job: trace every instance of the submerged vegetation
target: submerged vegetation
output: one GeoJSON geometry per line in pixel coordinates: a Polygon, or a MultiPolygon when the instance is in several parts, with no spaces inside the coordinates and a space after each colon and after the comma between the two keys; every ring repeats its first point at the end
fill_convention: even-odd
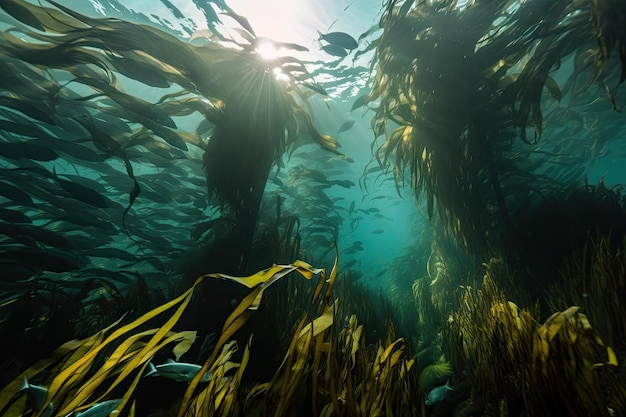
{"type": "Polygon", "coordinates": [[[493,260],[487,264],[481,290],[466,288],[462,295],[462,303],[457,312],[451,315],[449,329],[454,360],[456,369],[466,369],[472,382],[472,398],[479,402],[490,402],[503,409],[525,415],[559,415],[580,416],[591,415],[606,416],[623,414],[626,406],[626,385],[615,370],[619,364],[614,350],[606,344],[577,305],[554,313],[541,323],[536,312],[518,307],[499,290],[496,283],[507,273],[501,260],[493,260]]]}
{"type": "MultiPolygon", "coordinates": [[[[294,54],[308,48],[257,36],[249,21],[219,0],[203,10],[213,23],[184,39],[167,29],[117,18],[92,18],[55,1],[1,0],[0,5],[0,263],[0,331],[8,356],[1,361],[0,415],[64,416],[98,407],[102,414],[200,416],[466,416],[625,415],[626,306],[626,202],[621,185],[608,185],[595,162],[610,154],[624,156],[620,87],[626,79],[626,3],[613,0],[387,1],[378,24],[356,40],[345,32],[319,32],[322,50],[335,57],[337,80],[321,85],[307,63],[288,55],[267,59],[258,51],[265,42],[294,54]],[[356,101],[349,112],[372,110],[372,158],[356,182],[329,168],[355,160],[339,152],[339,141],[317,129],[311,97],[329,98],[325,88],[340,82],[341,74],[361,74],[365,69],[336,67],[350,55],[355,61],[371,51],[371,90],[356,101]],[[407,185],[431,224],[415,228],[408,248],[380,271],[370,271],[359,256],[365,244],[353,234],[366,219],[386,219],[388,195],[376,194],[392,175],[399,195],[407,185]],[[358,182],[364,196],[345,205],[331,187],[349,191],[358,182]],[[230,29],[219,25],[214,7],[238,24],[230,29]],[[335,254],[330,274],[296,258],[324,265],[335,254]],[[384,291],[370,291],[372,277],[384,291]]],[[[351,115],[334,132],[351,135],[359,127],[351,115]]],[[[378,239],[387,231],[377,225],[369,231],[378,239]]]]}
{"type": "MultiPolygon", "coordinates": [[[[372,146],[379,165],[393,172],[399,188],[409,184],[419,206],[424,206],[434,228],[426,276],[417,277],[412,287],[419,319],[418,359],[423,366],[422,383],[447,370],[446,354],[454,371],[452,398],[433,405],[433,415],[618,415],[624,412],[624,386],[621,380],[625,349],[621,323],[624,271],[624,203],[619,186],[608,189],[602,178],[597,185],[588,185],[590,159],[606,156],[608,147],[620,136],[621,119],[618,88],[624,80],[624,5],[620,2],[476,1],[459,4],[455,1],[388,1],[381,20],[382,34],[371,44],[375,54],[372,91],[365,101],[375,113],[370,124],[376,138],[372,146]],[[476,269],[489,260],[484,282],[472,282],[476,269]],[[518,308],[507,296],[529,309],[518,308]]],[[[445,382],[443,375],[431,388],[445,382]]]]}
{"type": "Polygon", "coordinates": [[[140,398],[138,387],[151,377],[145,374],[146,369],[162,351],[170,348],[177,361],[185,356],[197,336],[195,331],[174,331],[197,288],[205,279],[214,278],[233,280],[252,289],[226,320],[212,352],[191,378],[182,399],[173,403],[178,415],[235,416],[254,413],[265,416],[310,415],[302,411],[309,409],[315,415],[382,413],[391,416],[418,416],[424,414],[423,404],[414,400],[421,397],[416,375],[415,359],[407,359],[403,339],[395,339],[391,328],[385,342],[379,341],[372,351],[366,348],[364,331],[354,315],[340,332],[332,331],[339,300],[332,301],[332,289],[337,277],[337,260],[328,277],[323,269],[316,269],[300,260],[290,265],[277,265],[248,277],[238,278],[218,273],[200,277],[192,287],[180,296],[124,325],[117,322],[84,340],[73,340],[62,345],[50,357],[42,359],[27,369],[0,392],[1,414],[9,416],[30,413],[53,416],[91,409],[104,404],[112,405],[107,414],[116,410],[132,415],[158,412],[149,408],[150,397],[140,398]],[[257,309],[267,288],[291,272],[297,272],[308,280],[319,274],[318,282],[312,295],[310,311],[298,323],[282,363],[270,381],[256,384],[246,391],[240,386],[250,355],[250,342],[237,360],[234,356],[238,350],[237,342],[231,339],[257,309]],[[20,389],[23,380],[31,379],[44,371],[47,375],[44,401],[36,405],[30,399],[31,386],[20,389]],[[165,324],[156,328],[149,328],[160,315],[165,324]],[[120,398],[105,399],[116,395],[120,398]]]}

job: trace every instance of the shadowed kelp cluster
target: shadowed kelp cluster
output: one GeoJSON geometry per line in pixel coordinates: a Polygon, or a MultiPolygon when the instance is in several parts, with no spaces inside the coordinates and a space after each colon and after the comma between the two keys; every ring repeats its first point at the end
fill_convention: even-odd
{"type": "Polygon", "coordinates": [[[495,404],[506,415],[557,415],[580,416],[591,415],[606,416],[623,414],[626,407],[626,387],[615,370],[619,365],[614,349],[607,346],[578,306],[555,312],[542,323],[538,322],[538,312],[520,308],[506,298],[495,282],[506,280],[506,265],[500,260],[493,260],[487,265],[481,291],[469,287],[462,292],[462,305],[448,320],[455,370],[465,369],[472,383],[471,400],[456,415],[471,415],[488,403],[495,404]]]}
{"type": "Polygon", "coordinates": [[[138,386],[153,377],[144,373],[162,351],[171,349],[177,360],[185,355],[196,337],[196,331],[173,331],[197,288],[205,279],[214,278],[233,280],[252,289],[226,320],[212,352],[190,378],[182,399],[176,399],[170,409],[172,415],[234,416],[255,414],[273,416],[350,414],[355,415],[376,412],[401,416],[420,416],[425,411],[414,398],[421,398],[416,376],[414,359],[407,359],[403,339],[394,340],[392,331],[385,343],[379,342],[372,352],[366,348],[363,328],[354,315],[340,332],[333,331],[338,300],[332,301],[332,291],[337,275],[337,260],[327,279],[324,269],[316,269],[300,260],[290,265],[277,265],[249,277],[241,278],[218,274],[200,277],[192,287],[177,298],[124,325],[118,322],[86,339],[67,342],[48,358],[42,359],[28,369],[0,392],[1,415],[19,415],[23,413],[52,416],[101,407],[109,407],[106,414],[118,410],[124,415],[151,415],[160,411],[150,408],[151,396],[140,399],[138,386]],[[282,363],[271,380],[245,389],[240,384],[249,359],[250,342],[239,359],[235,359],[237,342],[230,340],[258,308],[268,287],[291,272],[297,272],[308,280],[320,274],[311,301],[311,309],[298,323],[282,363]],[[23,379],[27,381],[44,372],[46,384],[35,388],[45,391],[42,401],[35,406],[30,393],[35,387],[28,384],[19,389],[23,379]],[[151,328],[155,320],[166,323],[159,327],[151,328]]]}
{"type": "Polygon", "coordinates": [[[444,383],[454,369],[452,389],[442,385],[432,392],[442,395],[432,407],[433,415],[617,415],[624,412],[624,387],[620,380],[625,349],[621,321],[624,273],[623,268],[624,204],[620,186],[608,188],[601,178],[596,186],[588,183],[592,162],[609,154],[611,145],[619,149],[623,123],[618,94],[626,66],[624,51],[626,6],[622,2],[606,1],[473,1],[388,1],[380,22],[382,33],[368,48],[374,51],[372,91],[364,101],[373,110],[374,154],[381,168],[393,172],[399,190],[407,183],[433,223],[431,254],[421,261],[428,273],[414,281],[413,290],[419,321],[418,361],[434,368],[424,368],[422,380],[430,389],[444,383]],[[486,281],[475,283],[475,272],[488,260],[486,281]],[[533,311],[521,310],[508,298],[533,311]]]}
{"type": "MultiPolygon", "coordinates": [[[[2,78],[0,155],[3,163],[0,193],[3,198],[0,229],[3,235],[1,259],[7,291],[2,295],[2,335],[17,341],[7,362],[51,349],[72,334],[87,336],[126,312],[135,317],[179,293],[199,275],[215,269],[230,273],[246,273],[252,247],[267,257],[257,256],[258,269],[270,265],[281,250],[291,261],[298,250],[299,231],[292,232],[294,220],[287,217],[283,225],[278,210],[272,230],[283,229],[282,241],[270,240],[269,249],[253,239],[261,197],[271,164],[299,138],[312,138],[325,148],[337,152],[338,143],[329,136],[318,133],[303,106],[307,97],[302,88],[324,93],[297,59],[288,56],[265,62],[256,51],[257,39],[246,20],[229,9],[224,10],[243,25],[233,29],[240,38],[196,46],[154,27],[112,18],[90,18],[52,1],[50,7],[12,0],[1,3],[3,32],[0,41],[2,78]],[[281,81],[272,75],[275,68],[283,71],[281,81]],[[179,283],[186,272],[189,283],[179,283]],[[211,203],[206,202],[209,184],[211,203]]],[[[281,44],[282,48],[301,49],[298,45],[281,44]]],[[[219,326],[221,316],[208,326],[219,326]]]]}
{"type": "MultiPolygon", "coordinates": [[[[57,126],[58,106],[62,106],[75,129],[108,157],[118,157],[124,161],[128,175],[134,182],[123,219],[141,192],[128,155],[136,146],[146,148],[161,160],[155,166],[167,168],[167,162],[188,157],[182,152],[193,146],[203,151],[202,161],[210,196],[221,205],[222,215],[219,221],[227,235],[219,245],[229,246],[230,265],[223,265],[222,271],[243,272],[246,268],[262,195],[271,165],[301,135],[309,136],[326,149],[337,152],[338,143],[329,136],[318,133],[307,114],[296,100],[302,86],[324,93],[323,89],[313,83],[305,67],[296,58],[284,57],[267,62],[256,53],[257,40],[252,29],[241,16],[234,15],[245,27],[237,31],[243,40],[193,46],[157,29],[116,19],[96,19],[81,15],[54,2],[56,9],[36,6],[12,0],[1,5],[5,11],[30,28],[14,28],[4,34],[2,47],[8,72],[13,64],[25,67],[19,72],[26,75],[29,69],[40,73],[40,78],[49,78],[39,68],[64,70],[70,79],[67,83],[54,85],[54,81],[48,81],[34,97],[28,93],[31,83],[12,94],[14,100],[26,103],[48,118],[30,123],[36,138],[49,136],[39,128],[42,121],[57,126]],[[115,72],[151,87],[166,89],[155,103],[127,94],[117,80],[115,72]],[[181,132],[172,118],[192,115],[199,115],[214,128],[206,145],[196,132],[181,132]],[[96,120],[110,121],[113,117],[122,132],[112,132],[97,124],[96,120]],[[88,87],[89,95],[73,94],[67,84],[88,87]],[[278,80],[271,72],[278,68],[291,84],[278,80]]],[[[198,232],[213,226],[218,220],[196,226],[198,232]]],[[[282,48],[302,49],[298,45],[280,44],[282,48]]],[[[16,122],[6,121],[12,126],[19,126],[16,122]]],[[[206,132],[206,124],[197,127],[206,132]]],[[[15,87],[7,85],[9,91],[15,87]]]]}
{"type": "MultiPolygon", "coordinates": [[[[375,152],[380,164],[386,167],[393,163],[393,171],[399,181],[408,180],[416,195],[425,194],[429,216],[433,215],[435,206],[447,233],[459,241],[470,255],[482,260],[497,252],[500,237],[505,236],[514,218],[524,214],[530,202],[568,185],[535,174],[543,161],[515,146],[517,136],[526,144],[538,144],[544,129],[542,96],[545,89],[557,102],[567,95],[582,95],[594,81],[615,78],[607,62],[610,52],[623,36],[618,32],[597,32],[607,38],[597,52],[593,73],[588,73],[589,83],[580,91],[570,82],[567,91],[552,77],[567,57],[588,52],[595,37],[589,16],[611,3],[617,11],[610,17],[603,13],[601,28],[610,27],[625,11],[611,1],[595,3],[558,1],[554,2],[472,1],[459,8],[456,1],[418,2],[401,2],[389,1],[380,23],[385,32],[376,41],[374,84],[368,102],[380,101],[372,121],[374,135],[385,139],[375,152]]],[[[573,78],[592,67],[592,62],[585,62],[583,68],[575,68],[573,78]]]]}

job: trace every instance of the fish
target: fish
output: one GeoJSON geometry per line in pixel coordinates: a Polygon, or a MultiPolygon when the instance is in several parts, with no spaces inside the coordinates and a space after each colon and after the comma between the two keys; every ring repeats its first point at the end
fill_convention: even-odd
{"type": "Polygon", "coordinates": [[[340,57],[344,57],[348,55],[347,51],[345,49],[335,45],[329,44],[327,45],[323,45],[321,48],[323,51],[332,56],[340,57]]]}
{"type": "Polygon", "coordinates": [[[376,229],[371,232],[373,234],[380,234],[384,233],[384,230],[382,229],[376,229]]]}
{"type": "Polygon", "coordinates": [[[349,261],[344,265],[343,266],[344,269],[347,269],[355,265],[356,265],[357,261],[356,259],[353,259],[349,261]]]}
{"type": "Polygon", "coordinates": [[[429,392],[425,401],[425,405],[431,405],[439,402],[444,400],[447,396],[449,392],[454,390],[449,384],[449,379],[444,385],[437,387],[433,389],[429,392]]]}
{"type": "Polygon", "coordinates": [[[19,211],[3,208],[0,207],[0,220],[2,220],[11,223],[32,223],[31,218],[19,211]]]}
{"type": "Polygon", "coordinates": [[[120,399],[116,399],[108,400],[101,402],[95,404],[84,411],[70,414],[70,416],[77,417],[104,417],[108,416],[119,406],[122,401],[121,397],[120,399]]]}
{"type": "Polygon", "coordinates": [[[17,160],[22,157],[44,162],[56,160],[59,156],[55,151],[47,147],[34,144],[35,140],[28,140],[28,141],[13,143],[6,143],[0,144],[0,155],[6,158],[17,160]]]}
{"type": "MultiPolygon", "coordinates": [[[[150,364],[149,369],[145,376],[153,376],[157,375],[161,377],[174,380],[180,382],[191,382],[198,372],[201,370],[202,366],[196,364],[180,362],[176,362],[170,359],[168,359],[164,364],[156,365],[150,364]]],[[[207,371],[201,378],[200,383],[208,382],[212,376],[211,372],[207,371]]]]}
{"type": "Polygon", "coordinates": [[[342,32],[332,32],[324,34],[318,31],[319,37],[318,41],[323,40],[329,44],[348,50],[352,50],[358,48],[358,42],[350,35],[346,33],[342,32]]]}
{"type": "Polygon", "coordinates": [[[9,183],[4,182],[0,180],[0,196],[3,196],[12,201],[23,205],[32,206],[33,202],[30,196],[25,192],[21,189],[9,183]]]}
{"type": "Polygon", "coordinates": [[[354,126],[355,122],[355,120],[347,120],[340,126],[336,133],[341,133],[346,131],[350,129],[354,126]]]}
{"type": "Polygon", "coordinates": [[[29,246],[37,247],[37,245],[31,243],[35,241],[58,248],[67,249],[72,249],[73,247],[72,241],[59,233],[47,229],[43,227],[25,223],[16,224],[6,223],[0,223],[0,234],[14,239],[17,241],[24,242],[29,246]]]}
{"type": "Polygon", "coordinates": [[[59,177],[56,173],[55,167],[53,170],[53,178],[56,183],[73,198],[98,208],[108,208],[110,204],[107,198],[96,191],[90,188],[72,181],[66,180],[59,177]]]}
{"type": "MultiPolygon", "coordinates": [[[[44,406],[48,393],[47,389],[44,387],[32,384],[28,380],[26,376],[24,376],[23,384],[18,391],[16,395],[24,391],[26,392],[27,398],[27,404],[35,411],[40,411],[44,406]]],[[[49,417],[53,414],[54,406],[52,402],[49,402],[45,409],[40,416],[45,417],[49,417]]]]}
{"type": "Polygon", "coordinates": [[[364,95],[359,96],[354,102],[350,110],[351,112],[357,109],[366,105],[368,101],[368,94],[364,94],[364,95]]]}

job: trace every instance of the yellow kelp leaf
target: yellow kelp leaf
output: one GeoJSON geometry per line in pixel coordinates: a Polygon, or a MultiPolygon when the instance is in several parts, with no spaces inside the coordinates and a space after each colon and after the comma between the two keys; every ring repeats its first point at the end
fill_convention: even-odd
{"type": "Polygon", "coordinates": [[[300,333],[298,337],[303,337],[307,333],[312,331],[312,336],[314,337],[324,331],[333,324],[334,318],[334,313],[337,307],[337,299],[333,305],[326,312],[303,328],[300,333]]]}
{"type": "Polygon", "coordinates": [[[273,265],[272,267],[265,269],[247,277],[238,277],[220,273],[210,274],[206,275],[209,277],[225,279],[233,281],[250,288],[256,287],[258,285],[268,280],[278,273],[287,270],[286,274],[295,269],[295,267],[283,265],[273,265]]]}
{"type": "Polygon", "coordinates": [[[181,356],[188,351],[195,340],[197,336],[197,331],[192,331],[187,333],[187,337],[183,338],[179,343],[174,346],[173,351],[174,356],[176,361],[179,361],[181,356]]]}
{"type": "Polygon", "coordinates": [[[311,385],[312,407],[313,415],[318,415],[317,410],[317,396],[319,388],[319,378],[321,373],[320,364],[321,361],[324,343],[324,335],[315,338],[314,345],[314,349],[313,362],[311,370],[311,385]]]}
{"type": "Polygon", "coordinates": [[[562,312],[566,319],[568,319],[574,316],[580,310],[580,306],[572,306],[562,312]]]}
{"type": "MultiPolygon", "coordinates": [[[[249,318],[253,312],[247,308],[252,304],[259,294],[263,292],[263,287],[257,287],[241,301],[237,307],[226,320],[219,338],[213,351],[204,363],[201,369],[191,381],[184,395],[181,406],[179,410],[178,417],[184,416],[192,402],[192,398],[197,387],[202,377],[209,369],[213,364],[219,351],[222,346],[249,318]]],[[[215,383],[210,381],[211,384],[215,383]]]]}
{"type": "MultiPolygon", "coordinates": [[[[193,332],[181,332],[179,333],[167,333],[170,335],[146,352],[146,347],[150,345],[149,342],[142,348],[130,356],[131,360],[122,370],[115,380],[107,387],[106,391],[97,398],[87,402],[87,401],[100,387],[111,369],[105,369],[94,376],[84,383],[73,397],[70,402],[62,407],[58,414],[65,415],[74,411],[87,409],[101,400],[105,397],[115,388],[132,372],[137,371],[140,367],[141,371],[135,378],[135,381],[128,390],[124,398],[123,404],[118,405],[118,411],[127,402],[144,371],[154,354],[170,343],[183,339],[193,332]]],[[[155,333],[157,336],[162,329],[153,329],[152,331],[142,332],[146,334],[155,333]]],[[[125,341],[125,344],[132,345],[132,341],[125,341]]],[[[116,360],[112,361],[108,361],[109,364],[119,362],[116,360]]]]}
{"type": "Polygon", "coordinates": [[[557,313],[559,314],[548,324],[546,321],[547,331],[547,335],[548,341],[552,341],[552,340],[559,331],[565,322],[566,320],[564,316],[560,313],[557,313]]]}
{"type": "Polygon", "coordinates": [[[402,346],[392,354],[389,362],[389,367],[391,367],[395,366],[403,355],[404,353],[404,346],[402,346]]]}
{"type": "MultiPolygon", "coordinates": [[[[74,394],[73,399],[68,406],[74,410],[90,397],[102,384],[116,365],[120,363],[125,353],[137,340],[145,336],[155,334],[158,329],[151,329],[131,336],[122,343],[109,357],[103,365],[88,381],[84,382],[80,381],[79,390],[74,394]]],[[[51,400],[55,400],[55,398],[51,398],[51,400]]]]}
{"type": "Polygon", "coordinates": [[[205,275],[205,277],[210,277],[232,279],[250,288],[254,287],[254,290],[244,298],[226,320],[213,352],[207,359],[198,373],[190,383],[185,393],[181,406],[179,410],[178,417],[184,416],[192,401],[192,398],[201,378],[213,363],[219,349],[249,318],[259,304],[263,293],[266,288],[281,278],[293,271],[297,271],[304,277],[308,279],[318,271],[323,274],[323,269],[317,269],[313,268],[308,264],[302,261],[297,261],[290,265],[277,265],[259,272],[249,277],[240,278],[222,274],[213,274],[205,275]]]}
{"type": "MultiPolygon", "coordinates": [[[[95,402],[100,400],[130,374],[143,364],[150,360],[156,351],[166,344],[176,340],[180,340],[180,334],[176,334],[167,338],[163,344],[159,345],[170,332],[171,328],[176,324],[190,301],[195,287],[201,280],[199,278],[194,285],[181,296],[172,301],[178,301],[180,305],[174,314],[167,321],[163,326],[159,328],[141,350],[134,355],[130,361],[122,370],[115,380],[101,396],[95,402]]],[[[63,407],[59,412],[64,415],[73,411],[80,405],[86,402],[93,392],[99,385],[95,378],[92,379],[83,385],[78,393],[74,395],[71,402],[63,407]]],[[[155,309],[131,323],[119,329],[110,336],[108,340],[112,340],[113,335],[125,328],[130,326],[135,327],[137,322],[146,321],[145,317],[154,313],[170,303],[167,303],[162,306],[155,309]]],[[[128,341],[122,344],[124,346],[133,344],[136,338],[131,336],[128,341]]],[[[101,374],[94,377],[102,378],[101,374]]],[[[106,341],[100,346],[103,346],[108,342],[106,341]]],[[[67,372],[71,367],[63,371],[67,372]]]]}
{"type": "Polygon", "coordinates": [[[316,287],[313,293],[311,304],[314,304],[316,300],[317,300],[321,293],[323,288],[326,281],[326,273],[324,269],[323,269],[320,274],[320,278],[316,287]]]}
{"type": "Polygon", "coordinates": [[[520,309],[516,304],[511,301],[508,301],[508,303],[511,313],[513,317],[519,318],[519,315],[520,309]]]}
{"type": "MultiPolygon", "coordinates": [[[[19,388],[23,382],[24,377],[31,378],[69,354],[73,351],[75,352],[68,356],[70,360],[74,357],[79,358],[75,354],[79,351],[88,351],[100,344],[105,334],[112,328],[118,324],[122,320],[121,318],[104,329],[85,339],[79,340],[72,340],[65,343],[54,351],[52,355],[39,361],[30,367],[16,378],[0,392],[0,409],[2,409],[19,388]]],[[[44,403],[48,402],[51,397],[49,389],[48,394],[44,403]]],[[[40,414],[46,409],[44,408],[37,414],[40,414]]],[[[67,359],[65,363],[69,363],[67,359]]]]}
{"type": "Polygon", "coordinates": [[[328,279],[328,286],[326,292],[324,301],[325,305],[327,305],[330,299],[331,294],[337,274],[338,270],[338,249],[336,243],[334,243],[335,255],[335,260],[330,275],[328,279]]]}
{"type": "Polygon", "coordinates": [[[316,274],[322,271],[320,269],[316,269],[307,263],[302,261],[297,260],[293,264],[287,265],[274,265],[271,267],[247,277],[239,277],[218,273],[205,275],[208,277],[218,278],[230,280],[236,282],[249,288],[253,288],[261,284],[265,283],[266,287],[272,284],[276,281],[294,270],[299,272],[303,276],[308,279],[312,278],[316,274]]]}
{"type": "Polygon", "coordinates": [[[619,366],[619,363],[616,355],[613,349],[609,346],[607,348],[608,359],[607,364],[615,366],[619,366]]]}
{"type": "Polygon", "coordinates": [[[413,130],[413,126],[407,125],[406,127],[405,125],[402,135],[402,142],[404,143],[408,143],[411,141],[412,137],[413,130]]]}
{"type": "Polygon", "coordinates": [[[94,336],[89,337],[91,338],[80,340],[72,340],[65,343],[54,351],[50,357],[42,359],[37,362],[19,375],[0,391],[0,411],[9,403],[24,381],[24,377],[30,379],[42,371],[61,359],[66,355],[79,347],[94,336]]]}
{"type": "Polygon", "coordinates": [[[152,310],[130,323],[116,330],[110,335],[103,342],[65,369],[54,378],[48,389],[48,398],[53,398],[60,393],[60,396],[64,396],[64,392],[70,387],[75,380],[76,376],[81,374],[87,367],[90,367],[97,354],[110,343],[123,335],[136,328],[165,311],[187,299],[188,301],[196,286],[203,280],[200,278],[194,283],[192,287],[180,296],[152,310]]]}
{"type": "MultiPolygon", "coordinates": [[[[404,341],[401,337],[394,342],[386,348],[380,357],[379,363],[381,363],[386,362],[389,358],[395,351],[397,345],[402,344],[404,341]]],[[[402,349],[404,349],[403,346],[402,349]]]]}
{"type": "Polygon", "coordinates": [[[569,339],[568,339],[570,344],[573,345],[575,344],[578,337],[578,331],[576,327],[572,326],[567,326],[568,333],[569,339]]]}
{"type": "Polygon", "coordinates": [[[292,265],[298,268],[300,273],[305,277],[305,278],[310,279],[315,275],[321,272],[323,269],[319,268],[315,268],[311,265],[305,262],[300,260],[297,260],[292,263],[292,265]]]}
{"type": "Polygon", "coordinates": [[[297,347],[299,352],[296,356],[295,360],[289,371],[288,375],[291,375],[292,377],[288,384],[284,385],[279,395],[280,400],[277,406],[275,415],[280,416],[287,415],[286,411],[291,407],[291,400],[296,390],[301,388],[301,383],[298,379],[304,378],[305,372],[305,368],[309,359],[308,353],[312,339],[312,333],[308,332],[303,337],[299,337],[297,347]]]}
{"type": "MultiPolygon", "coordinates": [[[[124,368],[114,381],[100,398],[100,399],[106,395],[130,374],[143,364],[145,369],[145,364],[149,362],[156,352],[166,345],[170,343],[181,339],[181,332],[168,337],[167,336],[172,328],[179,320],[191,299],[193,291],[187,291],[186,294],[175,313],[157,331],[148,342],[133,358],[124,368]]],[[[75,401],[80,400],[76,396],[75,401]]],[[[70,410],[65,413],[72,411],[70,410]]]]}
{"type": "Polygon", "coordinates": [[[555,313],[547,319],[544,325],[547,329],[547,333],[548,341],[551,341],[560,330],[564,323],[572,317],[579,311],[580,307],[576,306],[573,306],[562,312],[557,312],[555,313]]]}
{"type": "Polygon", "coordinates": [[[351,335],[351,357],[352,361],[351,365],[351,369],[355,366],[356,362],[356,358],[355,356],[360,346],[360,342],[363,330],[363,325],[359,325],[356,329],[351,335]]]}
{"type": "MultiPolygon", "coordinates": [[[[143,377],[145,370],[148,365],[147,361],[138,371],[133,381],[122,398],[121,403],[117,406],[116,410],[111,412],[110,415],[114,415],[119,414],[119,411],[123,409],[131,398],[134,391],[139,382],[143,377]]],[[[134,415],[134,411],[135,401],[133,399],[131,410],[134,415]]]]}
{"type": "Polygon", "coordinates": [[[325,149],[331,151],[338,152],[336,151],[340,146],[340,145],[332,136],[325,134],[319,134],[316,138],[318,143],[321,146],[325,149]]]}
{"type": "Polygon", "coordinates": [[[334,413],[334,407],[332,403],[329,403],[325,405],[320,414],[320,417],[329,417],[333,415],[334,413]]]}
{"type": "Polygon", "coordinates": [[[408,361],[404,362],[401,372],[401,377],[403,377],[406,373],[410,372],[410,371],[415,363],[415,358],[413,358],[408,361]]]}
{"type": "Polygon", "coordinates": [[[593,329],[587,317],[583,314],[579,314],[578,317],[578,319],[580,323],[582,326],[583,330],[588,331],[593,330],[593,329]]]}
{"type": "Polygon", "coordinates": [[[547,328],[545,324],[536,330],[535,335],[533,342],[533,360],[536,360],[538,358],[545,363],[549,355],[550,347],[548,341],[547,332],[547,328]]]}

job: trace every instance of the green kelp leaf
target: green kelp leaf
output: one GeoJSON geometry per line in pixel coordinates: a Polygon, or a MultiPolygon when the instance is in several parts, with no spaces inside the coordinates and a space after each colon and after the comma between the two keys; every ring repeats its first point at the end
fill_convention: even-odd
{"type": "Polygon", "coordinates": [[[83,23],[64,14],[55,9],[43,7],[40,5],[36,5],[21,1],[11,0],[2,0],[0,7],[16,19],[27,25],[42,31],[49,31],[57,33],[64,33],[70,30],[83,28],[87,27],[83,23]]]}
{"type": "Polygon", "coordinates": [[[562,97],[561,91],[557,83],[552,77],[548,76],[545,82],[545,86],[548,90],[554,99],[555,98],[559,103],[562,97]]]}

